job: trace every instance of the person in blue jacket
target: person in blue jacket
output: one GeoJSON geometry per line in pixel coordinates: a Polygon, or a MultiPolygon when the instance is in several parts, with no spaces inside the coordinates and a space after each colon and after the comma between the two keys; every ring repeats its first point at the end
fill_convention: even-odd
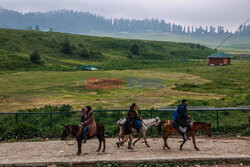
{"type": "Polygon", "coordinates": [[[182,133],[185,140],[190,140],[189,136],[188,135],[189,132],[191,128],[190,124],[190,120],[191,116],[187,114],[187,105],[188,103],[186,99],[184,99],[182,100],[182,104],[180,104],[177,108],[174,113],[174,123],[182,133]]]}

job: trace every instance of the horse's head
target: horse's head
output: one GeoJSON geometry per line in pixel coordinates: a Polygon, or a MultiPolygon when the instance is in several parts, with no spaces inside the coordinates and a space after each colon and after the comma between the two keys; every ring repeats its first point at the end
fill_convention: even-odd
{"type": "Polygon", "coordinates": [[[61,140],[65,140],[67,136],[71,133],[71,127],[67,125],[66,127],[64,124],[64,127],[63,131],[61,135],[61,140]]]}
{"type": "Polygon", "coordinates": [[[158,127],[160,123],[160,118],[158,116],[155,118],[156,124],[157,128],[158,127]]]}

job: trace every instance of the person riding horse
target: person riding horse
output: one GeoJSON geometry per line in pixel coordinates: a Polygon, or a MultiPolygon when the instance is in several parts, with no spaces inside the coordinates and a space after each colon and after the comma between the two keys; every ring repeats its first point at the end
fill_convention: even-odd
{"type": "Polygon", "coordinates": [[[141,115],[140,117],[138,110],[137,112],[137,104],[135,103],[133,103],[130,107],[128,114],[128,118],[131,118],[127,121],[130,121],[133,128],[135,128],[137,130],[137,134],[141,133],[140,132],[140,128],[142,127],[142,122],[141,124],[142,119],[141,115]]]}
{"type": "Polygon", "coordinates": [[[82,114],[80,126],[83,127],[83,143],[87,143],[86,142],[88,135],[91,136],[96,132],[96,123],[93,115],[94,113],[94,112],[91,108],[90,106],[85,106],[87,107],[82,108],[82,114]]]}
{"type": "Polygon", "coordinates": [[[177,108],[174,113],[174,126],[179,128],[178,129],[182,132],[180,133],[182,133],[185,140],[190,140],[189,136],[188,134],[191,129],[190,122],[191,115],[187,115],[187,105],[188,103],[186,99],[183,99],[182,101],[182,105],[181,103],[177,108]]]}
{"type": "Polygon", "coordinates": [[[142,117],[140,117],[140,116],[136,108],[138,108],[137,107],[136,103],[133,103],[130,107],[129,112],[128,110],[128,115],[124,124],[124,131],[125,139],[123,141],[117,142],[116,143],[118,148],[124,144],[127,140],[129,140],[128,145],[128,149],[134,149],[131,146],[131,145],[133,138],[132,131],[132,127],[136,129],[137,130],[137,134],[140,133],[140,129],[142,125],[141,124],[142,117]]]}

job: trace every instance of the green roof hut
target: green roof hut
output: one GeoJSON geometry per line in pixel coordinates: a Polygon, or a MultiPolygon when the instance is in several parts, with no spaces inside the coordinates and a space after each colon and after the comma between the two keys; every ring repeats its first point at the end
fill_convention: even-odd
{"type": "Polygon", "coordinates": [[[209,59],[208,63],[209,61],[209,65],[226,65],[231,64],[231,60],[232,56],[224,53],[222,52],[216,52],[218,53],[214,53],[210,55],[207,57],[209,59]]]}

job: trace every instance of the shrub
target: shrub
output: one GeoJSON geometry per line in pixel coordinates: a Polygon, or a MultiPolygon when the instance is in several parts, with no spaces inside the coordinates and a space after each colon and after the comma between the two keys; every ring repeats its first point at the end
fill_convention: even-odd
{"type": "Polygon", "coordinates": [[[176,52],[175,51],[171,51],[170,54],[172,55],[176,55],[176,52]]]}
{"type": "Polygon", "coordinates": [[[67,39],[65,39],[61,44],[62,46],[62,50],[61,48],[62,53],[69,54],[73,53],[72,52],[72,47],[69,40],[67,39]]]}
{"type": "Polygon", "coordinates": [[[194,49],[192,48],[194,48],[194,44],[190,44],[190,48],[194,49]]]}
{"type": "Polygon", "coordinates": [[[115,162],[98,162],[93,166],[96,167],[120,167],[121,165],[119,163],[115,162]]]}
{"type": "Polygon", "coordinates": [[[250,136],[250,127],[246,128],[244,131],[243,129],[242,135],[245,136],[250,136]]]}
{"type": "Polygon", "coordinates": [[[133,54],[139,54],[139,45],[138,47],[137,43],[133,43],[130,47],[130,52],[133,54]]]}
{"type": "Polygon", "coordinates": [[[199,43],[195,46],[199,49],[201,48],[201,47],[199,43]]]}
{"type": "Polygon", "coordinates": [[[42,64],[41,57],[40,58],[40,53],[38,51],[34,51],[31,55],[30,53],[30,61],[33,63],[38,64],[42,64]]]}
{"type": "Polygon", "coordinates": [[[79,43],[78,46],[82,48],[85,46],[81,43],[79,43]]]}
{"type": "Polygon", "coordinates": [[[62,105],[59,109],[59,111],[64,112],[66,112],[71,111],[72,107],[72,106],[68,104],[66,104],[62,105]]]}
{"type": "Polygon", "coordinates": [[[4,135],[3,134],[2,139],[25,139],[39,136],[39,131],[37,127],[33,125],[23,122],[24,123],[20,123],[10,128],[6,129],[4,135]]]}
{"type": "Polygon", "coordinates": [[[87,47],[83,47],[83,48],[80,53],[80,56],[84,58],[86,58],[90,56],[90,52],[88,48],[87,47]]]}
{"type": "Polygon", "coordinates": [[[128,53],[127,58],[132,59],[133,57],[131,53],[128,53]]]}

